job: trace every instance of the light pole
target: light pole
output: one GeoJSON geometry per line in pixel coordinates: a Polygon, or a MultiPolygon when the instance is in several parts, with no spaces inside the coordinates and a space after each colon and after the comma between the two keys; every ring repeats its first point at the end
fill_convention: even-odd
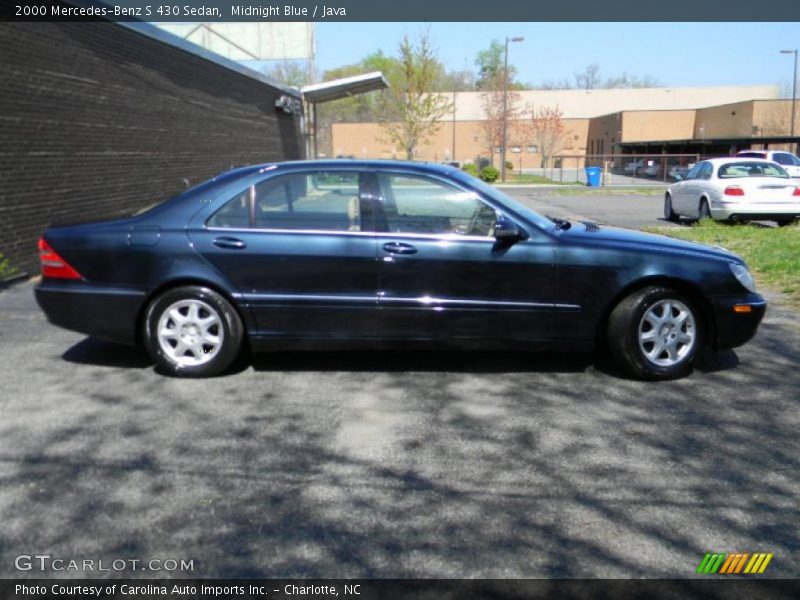
{"type": "Polygon", "coordinates": [[[508,54],[509,42],[520,42],[524,41],[524,37],[518,36],[517,37],[505,38],[504,68],[503,79],[503,112],[502,135],[501,170],[501,181],[506,182],[506,163],[507,141],[507,122],[508,100],[508,54]]]}
{"type": "MultiPolygon", "coordinates": [[[[795,134],[795,117],[796,109],[797,89],[798,49],[792,50],[781,50],[781,54],[794,54],[793,86],[791,110],[792,111],[791,118],[791,132],[790,134],[793,138],[795,134]]],[[[797,145],[795,142],[794,147],[795,155],[797,152],[797,145]]]]}

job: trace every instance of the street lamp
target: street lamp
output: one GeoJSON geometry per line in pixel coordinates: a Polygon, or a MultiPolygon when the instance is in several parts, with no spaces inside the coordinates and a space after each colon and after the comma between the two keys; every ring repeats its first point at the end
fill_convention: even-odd
{"type": "MultiPolygon", "coordinates": [[[[792,111],[791,118],[791,132],[790,134],[793,138],[795,134],[795,117],[796,109],[798,66],[798,49],[792,50],[780,50],[781,54],[794,54],[793,86],[791,110],[792,111]]],[[[794,147],[795,153],[797,153],[797,145],[795,142],[794,147]]]]}
{"type": "Polygon", "coordinates": [[[504,70],[503,79],[503,112],[502,135],[501,170],[501,181],[506,182],[506,160],[507,138],[507,122],[508,100],[508,54],[509,42],[520,42],[524,41],[524,37],[518,36],[517,37],[505,38],[504,70]]]}

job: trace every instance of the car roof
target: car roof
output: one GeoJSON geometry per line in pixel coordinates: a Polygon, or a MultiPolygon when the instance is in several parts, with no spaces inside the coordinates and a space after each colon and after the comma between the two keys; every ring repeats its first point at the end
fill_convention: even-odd
{"type": "Polygon", "coordinates": [[[735,156],[731,157],[724,157],[707,159],[700,162],[708,162],[714,164],[721,164],[729,162],[739,162],[743,161],[752,162],[757,162],[768,164],[777,164],[773,161],[759,158],[749,157],[744,157],[735,156]]]}
{"type": "MultiPolygon", "coordinates": [[[[259,171],[284,171],[308,168],[388,169],[395,169],[412,170],[430,173],[449,174],[460,170],[452,166],[439,163],[430,162],[372,159],[313,159],[311,160],[277,161],[275,162],[251,165],[226,172],[232,174],[239,172],[244,176],[259,171]]],[[[226,174],[220,174],[219,177],[226,174]]]]}

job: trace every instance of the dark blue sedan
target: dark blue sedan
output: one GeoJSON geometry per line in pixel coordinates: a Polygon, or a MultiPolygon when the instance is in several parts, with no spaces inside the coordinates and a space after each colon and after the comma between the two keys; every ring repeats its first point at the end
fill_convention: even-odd
{"type": "Polygon", "coordinates": [[[321,348],[423,344],[460,348],[517,347],[577,351],[606,347],[621,366],[637,377],[659,379],[685,375],[701,348],[723,349],[743,344],[753,336],[766,308],[742,259],[722,249],[617,228],[545,218],[476,179],[452,167],[388,161],[309,161],[251,166],[224,173],[172,199],[130,218],[48,229],[39,243],[43,277],[35,297],[52,324],[122,343],[143,343],[161,370],[178,376],[209,376],[225,371],[247,342],[252,349],[321,348]]]}

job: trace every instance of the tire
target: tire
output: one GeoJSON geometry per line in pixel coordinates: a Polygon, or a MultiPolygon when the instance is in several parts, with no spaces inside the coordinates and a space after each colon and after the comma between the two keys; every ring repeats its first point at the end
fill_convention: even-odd
{"type": "Polygon", "coordinates": [[[711,215],[709,207],[708,202],[705,198],[701,198],[698,210],[698,220],[701,221],[711,218],[711,215]]]}
{"type": "Polygon", "coordinates": [[[636,378],[651,380],[664,380],[682,377],[691,371],[692,363],[703,344],[705,328],[701,320],[702,315],[686,296],[675,290],[662,286],[650,286],[637,291],[625,298],[613,310],[608,321],[608,336],[610,353],[617,365],[636,378]],[[669,309],[669,319],[660,326],[656,325],[658,317],[665,317],[669,309]],[[662,352],[657,353],[657,344],[662,344],[666,340],[667,344],[662,352]],[[685,312],[688,316],[680,323],[685,312]]]}
{"type": "Polygon", "coordinates": [[[198,286],[185,286],[168,290],[153,300],[149,306],[145,317],[143,337],[148,353],[162,372],[169,375],[181,377],[207,377],[216,375],[227,369],[240,353],[244,334],[244,327],[238,313],[224,297],[209,288],[198,286]]]}
{"type": "Polygon", "coordinates": [[[678,221],[678,215],[674,212],[672,204],[672,200],[671,195],[667,193],[664,200],[664,217],[667,221],[672,222],[678,221]]]}
{"type": "Polygon", "coordinates": [[[795,221],[795,219],[783,219],[779,220],[776,220],[777,226],[780,227],[784,227],[792,225],[795,221]]]}

